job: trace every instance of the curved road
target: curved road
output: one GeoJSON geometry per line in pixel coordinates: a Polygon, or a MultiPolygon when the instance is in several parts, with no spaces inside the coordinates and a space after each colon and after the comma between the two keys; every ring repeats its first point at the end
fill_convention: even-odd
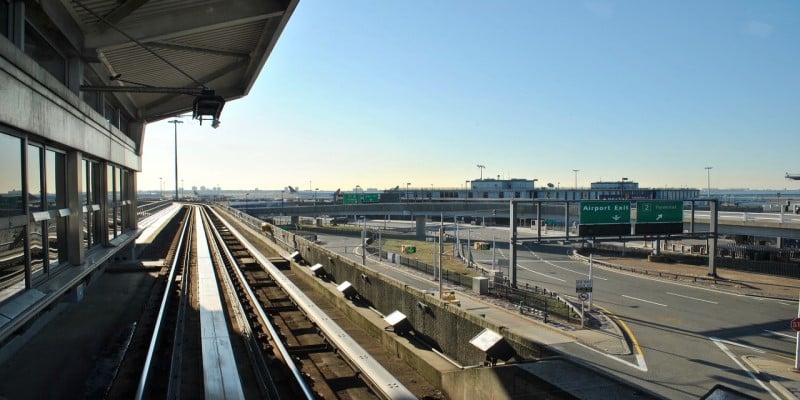
{"type": "MultiPolygon", "coordinates": [[[[695,399],[705,394],[716,384],[723,384],[758,398],[783,398],[767,384],[761,382],[741,356],[750,354],[779,358],[790,364],[794,356],[795,337],[787,323],[797,314],[797,302],[747,296],[600,268],[594,268],[594,305],[613,315],[632,335],[634,354],[622,356],[606,354],[577,343],[571,343],[560,346],[561,350],[610,373],[670,399],[695,399]]],[[[575,296],[575,280],[589,278],[589,265],[573,260],[567,255],[568,247],[556,245],[528,245],[518,251],[518,284],[543,287],[567,295],[575,296]]],[[[491,241],[493,237],[507,243],[508,228],[468,226],[472,240],[491,241]]],[[[344,245],[357,246],[360,239],[327,237],[333,250],[342,252],[344,245]]],[[[498,248],[495,253],[501,270],[507,273],[507,249],[498,248]]],[[[491,263],[491,250],[474,252],[475,259],[486,265],[491,263]]],[[[388,224],[408,227],[410,223],[401,221],[388,224]]],[[[460,236],[464,241],[468,235],[462,225],[460,236]]],[[[370,226],[383,226],[384,222],[372,221],[370,226]]],[[[451,235],[454,231],[451,223],[447,229],[451,235]]]]}

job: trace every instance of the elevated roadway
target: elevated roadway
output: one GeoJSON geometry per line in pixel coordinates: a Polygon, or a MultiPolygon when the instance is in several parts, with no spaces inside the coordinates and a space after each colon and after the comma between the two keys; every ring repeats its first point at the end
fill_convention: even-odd
{"type": "MultiPolygon", "coordinates": [[[[425,218],[438,218],[442,216],[450,221],[455,217],[481,220],[494,218],[507,219],[511,202],[505,201],[472,199],[467,201],[387,203],[331,205],[325,204],[297,206],[247,208],[247,213],[262,218],[272,217],[280,215],[293,217],[342,216],[384,216],[390,218],[418,218],[424,223],[425,218]]],[[[718,233],[728,235],[741,235],[800,239],[800,215],[787,213],[719,212],[718,233]]],[[[517,202],[517,217],[522,220],[553,220],[563,226],[565,219],[570,224],[579,222],[578,202],[571,202],[539,200],[534,202],[517,202]]],[[[689,232],[708,232],[709,211],[684,210],[684,229],[689,232]]]]}

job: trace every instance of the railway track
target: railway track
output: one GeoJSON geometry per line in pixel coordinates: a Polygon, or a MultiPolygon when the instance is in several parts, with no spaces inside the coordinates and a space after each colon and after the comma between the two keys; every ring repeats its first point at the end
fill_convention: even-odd
{"type": "Polygon", "coordinates": [[[191,205],[181,229],[180,239],[176,239],[163,297],[136,393],[136,398],[204,398],[333,399],[413,399],[417,398],[306,297],[280,270],[289,267],[289,262],[281,258],[267,258],[256,250],[210,208],[191,205]],[[185,323],[187,314],[191,317],[194,308],[200,308],[199,324],[185,323]],[[185,342],[202,342],[202,357],[197,355],[199,346],[183,346],[185,342]],[[206,309],[219,311],[209,318],[202,314],[206,309]],[[208,300],[211,286],[218,303],[208,300]],[[211,330],[224,336],[208,339],[211,330]],[[227,351],[236,359],[226,358],[227,351]],[[213,281],[210,285],[206,280],[210,275],[213,281]]]}

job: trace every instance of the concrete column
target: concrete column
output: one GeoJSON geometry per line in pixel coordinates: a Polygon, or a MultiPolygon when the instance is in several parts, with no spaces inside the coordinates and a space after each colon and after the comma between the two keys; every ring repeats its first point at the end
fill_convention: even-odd
{"type": "Polygon", "coordinates": [[[415,218],[416,226],[416,235],[417,239],[424,239],[425,237],[426,217],[423,215],[419,215],[414,217],[415,218]]]}
{"type": "Polygon", "coordinates": [[[108,245],[109,241],[108,209],[113,206],[109,202],[108,195],[110,189],[108,179],[108,170],[111,166],[107,162],[103,161],[99,163],[99,168],[96,186],[100,195],[99,203],[100,207],[100,218],[95,219],[99,224],[100,237],[99,240],[103,245],[108,245]]]}
{"type": "Polygon", "coordinates": [[[65,181],[66,193],[66,206],[70,211],[70,215],[66,217],[66,246],[68,262],[73,265],[83,264],[85,257],[83,224],[84,216],[80,194],[83,190],[82,171],[82,153],[77,151],[69,151],[66,155],[65,181]]]}
{"type": "Polygon", "coordinates": [[[541,202],[537,202],[536,205],[536,214],[537,236],[537,241],[541,241],[542,237],[542,233],[541,230],[542,226],[541,211],[541,202]]]}
{"type": "Polygon", "coordinates": [[[711,235],[709,239],[708,258],[708,276],[717,277],[716,271],[715,260],[717,249],[718,219],[718,204],[717,200],[709,200],[710,211],[709,216],[709,230],[711,235]]]}
{"type": "Polygon", "coordinates": [[[129,197],[130,204],[127,208],[127,218],[129,222],[129,229],[136,229],[138,225],[138,221],[137,210],[138,206],[136,197],[137,187],[137,171],[130,170],[128,176],[129,178],[127,183],[128,189],[127,193],[129,197]]]}
{"type": "Polygon", "coordinates": [[[511,286],[513,287],[517,287],[517,217],[517,205],[515,201],[512,200],[508,203],[510,204],[509,215],[510,232],[509,243],[509,271],[511,286]]]}

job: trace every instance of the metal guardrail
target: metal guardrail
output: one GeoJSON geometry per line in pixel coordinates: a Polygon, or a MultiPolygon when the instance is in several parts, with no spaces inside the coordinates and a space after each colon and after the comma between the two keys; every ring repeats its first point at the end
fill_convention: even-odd
{"type": "Polygon", "coordinates": [[[140,220],[158,212],[159,211],[167,207],[174,202],[171,200],[164,200],[138,205],[137,208],[137,219],[140,220]]]}

